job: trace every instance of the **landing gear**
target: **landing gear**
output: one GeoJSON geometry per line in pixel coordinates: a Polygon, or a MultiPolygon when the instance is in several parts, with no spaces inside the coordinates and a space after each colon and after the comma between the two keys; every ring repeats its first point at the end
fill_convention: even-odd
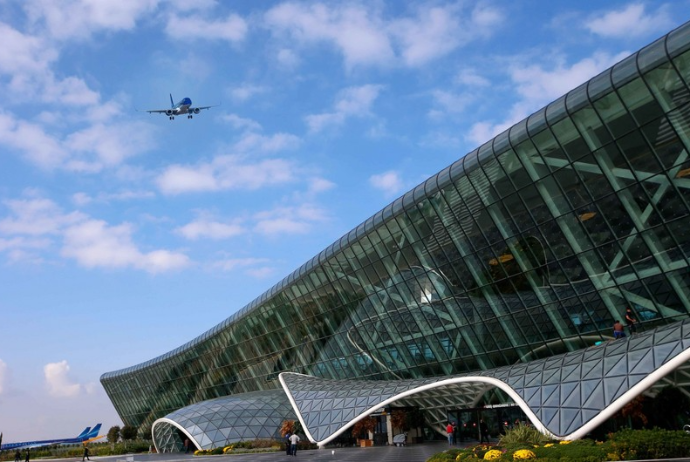
{"type": "Polygon", "coordinates": [[[192,115],[188,115],[188,119],[192,119],[194,117],[192,115]]]}
{"type": "Polygon", "coordinates": [[[170,121],[171,120],[174,120],[174,116],[169,116],[170,121]]]}

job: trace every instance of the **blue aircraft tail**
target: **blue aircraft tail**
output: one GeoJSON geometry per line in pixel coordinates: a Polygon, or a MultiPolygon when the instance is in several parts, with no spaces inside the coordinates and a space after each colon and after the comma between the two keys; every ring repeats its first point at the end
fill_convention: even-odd
{"type": "Polygon", "coordinates": [[[174,103],[172,95],[170,93],[171,108],[175,108],[175,103],[174,103]]]}
{"type": "Polygon", "coordinates": [[[97,437],[99,433],[101,427],[101,423],[99,423],[85,435],[85,439],[88,439],[97,437]]]}
{"type": "Polygon", "coordinates": [[[75,438],[79,438],[86,437],[86,436],[91,429],[91,427],[87,427],[75,438]]]}

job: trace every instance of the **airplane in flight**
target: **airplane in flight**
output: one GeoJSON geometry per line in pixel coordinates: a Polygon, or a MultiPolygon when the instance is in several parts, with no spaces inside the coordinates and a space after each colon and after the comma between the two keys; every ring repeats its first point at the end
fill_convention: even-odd
{"type": "Polygon", "coordinates": [[[174,120],[175,116],[186,114],[188,119],[193,118],[193,114],[199,114],[200,111],[204,109],[208,109],[215,106],[206,106],[192,107],[192,102],[190,98],[186,97],[181,100],[176,104],[174,103],[172,95],[170,94],[171,109],[159,109],[147,110],[144,112],[153,113],[160,113],[168,115],[170,120],[174,120]]]}
{"type": "Polygon", "coordinates": [[[0,444],[0,451],[22,449],[26,449],[53,445],[86,443],[100,439],[105,437],[107,435],[98,436],[101,427],[101,423],[98,423],[94,428],[87,427],[77,436],[73,438],[66,438],[49,440],[33,441],[14,443],[0,444]]]}

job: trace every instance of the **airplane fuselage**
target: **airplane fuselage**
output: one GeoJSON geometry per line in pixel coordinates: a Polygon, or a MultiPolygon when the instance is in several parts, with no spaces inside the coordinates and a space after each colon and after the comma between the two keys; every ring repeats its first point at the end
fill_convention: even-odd
{"type": "Polygon", "coordinates": [[[187,117],[191,119],[194,114],[199,114],[202,109],[208,109],[214,106],[208,106],[192,107],[192,102],[190,98],[186,97],[181,100],[176,104],[173,103],[172,95],[170,95],[171,107],[168,109],[156,109],[146,110],[146,112],[153,113],[165,113],[172,121],[177,116],[187,114],[187,117]]]}

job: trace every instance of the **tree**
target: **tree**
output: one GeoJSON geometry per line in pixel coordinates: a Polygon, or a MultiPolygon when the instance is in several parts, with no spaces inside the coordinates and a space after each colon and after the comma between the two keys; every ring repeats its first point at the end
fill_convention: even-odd
{"type": "Polygon", "coordinates": [[[128,440],[132,440],[136,439],[137,435],[137,427],[132,426],[128,425],[126,425],[121,429],[120,434],[122,439],[126,441],[128,440]]]}
{"type": "Polygon", "coordinates": [[[352,435],[355,437],[359,437],[363,433],[370,433],[374,431],[376,427],[377,423],[377,419],[371,416],[367,416],[359,420],[353,425],[352,430],[352,435]]]}
{"type": "Polygon", "coordinates": [[[391,424],[394,429],[398,429],[404,431],[410,429],[406,426],[407,420],[407,416],[405,410],[400,409],[392,410],[391,417],[391,424]]]}
{"type": "Polygon", "coordinates": [[[114,426],[109,429],[107,435],[108,442],[115,443],[120,439],[120,435],[121,429],[119,426],[114,426]]]}

